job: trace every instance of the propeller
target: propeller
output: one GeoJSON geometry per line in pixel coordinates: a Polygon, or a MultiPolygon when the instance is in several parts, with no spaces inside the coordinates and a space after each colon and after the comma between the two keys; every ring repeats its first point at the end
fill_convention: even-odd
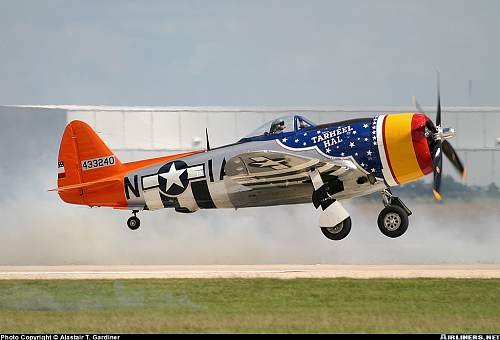
{"type": "MultiPolygon", "coordinates": [[[[443,166],[443,153],[449,160],[457,171],[461,174],[463,179],[466,179],[467,171],[454,149],[447,139],[454,137],[456,131],[452,128],[442,127],[441,112],[440,81],[439,72],[437,72],[437,97],[436,120],[435,124],[431,122],[429,127],[430,131],[428,135],[428,139],[432,157],[433,169],[433,194],[436,200],[442,200],[441,189],[441,181],[443,166]]],[[[415,104],[418,110],[425,113],[416,100],[415,99],[415,104]]]]}

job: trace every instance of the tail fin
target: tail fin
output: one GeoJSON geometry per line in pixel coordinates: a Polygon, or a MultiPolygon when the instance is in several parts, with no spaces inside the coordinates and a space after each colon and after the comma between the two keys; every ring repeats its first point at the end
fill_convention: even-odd
{"type": "Polygon", "coordinates": [[[65,130],[61,141],[58,159],[58,182],[59,194],[63,200],[69,203],[95,205],[104,204],[107,202],[91,202],[90,197],[86,197],[86,187],[85,183],[91,184],[114,176],[120,173],[122,166],[121,162],[92,129],[89,125],[81,121],[76,120],[69,123],[65,130]]]}

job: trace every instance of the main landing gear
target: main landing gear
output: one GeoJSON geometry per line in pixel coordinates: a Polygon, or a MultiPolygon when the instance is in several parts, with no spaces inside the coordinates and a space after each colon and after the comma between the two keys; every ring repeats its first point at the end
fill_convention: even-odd
{"type": "Polygon", "coordinates": [[[140,226],[140,219],[135,215],[140,211],[138,210],[133,210],[132,212],[134,216],[130,217],[127,221],[127,226],[132,230],[137,230],[140,226]]]}
{"type": "Polygon", "coordinates": [[[409,223],[408,216],[412,214],[412,213],[400,199],[392,194],[389,190],[385,190],[382,194],[385,207],[380,213],[377,221],[380,231],[385,235],[392,238],[398,237],[404,234],[408,228],[409,223]]]}
{"type": "Polygon", "coordinates": [[[340,240],[345,238],[349,233],[351,229],[351,219],[348,212],[344,208],[333,196],[337,193],[344,190],[342,182],[335,178],[325,183],[317,169],[312,169],[309,174],[310,177],[313,184],[314,190],[312,197],[312,201],[315,208],[321,210],[319,225],[323,234],[330,240],[340,240]]]}
{"type": "Polygon", "coordinates": [[[321,230],[325,237],[326,237],[331,240],[340,240],[346,237],[349,233],[351,229],[351,219],[349,216],[348,218],[344,220],[336,225],[332,227],[321,227],[321,230]]]}
{"type": "MultiPolygon", "coordinates": [[[[330,240],[341,240],[348,236],[352,224],[350,215],[334,197],[335,194],[344,190],[343,183],[337,177],[324,182],[319,172],[315,169],[311,169],[309,175],[314,188],[312,199],[313,204],[315,208],[321,211],[319,225],[323,234],[330,240]]],[[[409,223],[408,216],[413,214],[398,197],[392,195],[390,189],[385,189],[382,193],[383,202],[385,207],[380,213],[377,221],[380,231],[385,235],[391,238],[395,238],[404,234],[408,228],[409,223]]]]}

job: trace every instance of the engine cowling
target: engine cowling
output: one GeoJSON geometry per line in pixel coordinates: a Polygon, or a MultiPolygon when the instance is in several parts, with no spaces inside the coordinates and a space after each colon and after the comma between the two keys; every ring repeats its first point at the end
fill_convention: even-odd
{"type": "Polygon", "coordinates": [[[395,186],[416,180],[430,173],[433,171],[431,154],[428,140],[426,130],[430,120],[426,115],[415,113],[404,113],[402,114],[390,114],[379,116],[377,120],[377,140],[383,169],[382,170],[386,182],[391,186],[395,186]]]}

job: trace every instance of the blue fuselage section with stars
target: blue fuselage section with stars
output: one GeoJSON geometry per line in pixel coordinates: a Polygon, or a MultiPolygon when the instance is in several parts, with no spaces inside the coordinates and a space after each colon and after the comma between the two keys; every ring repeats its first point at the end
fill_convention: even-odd
{"type": "Polygon", "coordinates": [[[382,177],[381,164],[377,141],[377,118],[371,119],[360,119],[330,124],[323,126],[318,126],[302,131],[300,130],[289,135],[279,139],[280,143],[287,147],[297,151],[316,148],[326,156],[335,157],[347,157],[351,156],[359,165],[369,173],[373,173],[377,177],[382,177]]]}

